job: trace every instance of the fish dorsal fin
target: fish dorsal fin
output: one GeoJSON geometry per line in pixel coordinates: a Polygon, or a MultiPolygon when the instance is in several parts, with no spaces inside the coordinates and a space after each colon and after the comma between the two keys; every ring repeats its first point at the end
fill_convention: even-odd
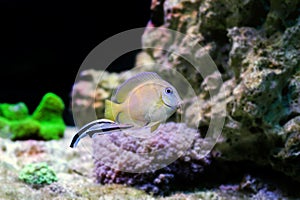
{"type": "Polygon", "coordinates": [[[153,72],[142,72],[134,76],[127,80],[118,87],[115,92],[113,96],[112,95],[113,101],[114,101],[118,103],[123,103],[130,92],[139,85],[148,81],[155,80],[162,80],[160,76],[157,73],[153,72]]]}

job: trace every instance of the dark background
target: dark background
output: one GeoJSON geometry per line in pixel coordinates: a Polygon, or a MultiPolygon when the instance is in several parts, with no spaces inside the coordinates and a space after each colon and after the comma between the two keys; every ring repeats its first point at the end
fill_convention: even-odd
{"type": "MultiPolygon", "coordinates": [[[[96,1],[71,1],[67,0],[57,1],[25,0],[0,0],[0,67],[1,71],[0,84],[0,103],[6,102],[11,103],[24,102],[28,106],[30,113],[35,109],[44,94],[48,92],[52,92],[62,97],[68,109],[70,101],[70,94],[78,69],[85,58],[91,50],[104,40],[117,33],[134,28],[145,27],[150,17],[150,8],[151,0],[109,1],[104,1],[100,0],[96,1]]],[[[135,53],[133,53],[114,63],[111,69],[115,71],[119,71],[123,70],[125,66],[132,66],[134,62],[135,53]]],[[[71,113],[66,112],[64,115],[67,124],[72,124],[71,113]]]]}

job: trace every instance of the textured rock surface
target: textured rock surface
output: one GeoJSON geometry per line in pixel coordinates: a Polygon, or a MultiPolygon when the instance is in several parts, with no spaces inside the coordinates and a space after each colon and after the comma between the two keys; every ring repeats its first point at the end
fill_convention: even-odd
{"type": "MultiPolygon", "coordinates": [[[[171,195],[168,199],[184,198],[199,199],[230,199],[234,198],[241,199],[272,199],[292,197],[296,197],[300,195],[295,188],[299,187],[299,183],[294,182],[284,176],[273,171],[269,168],[256,172],[254,166],[248,163],[226,163],[215,160],[212,155],[208,154],[202,150],[207,143],[196,130],[181,126],[180,124],[171,122],[161,126],[155,136],[147,142],[122,132],[117,132],[104,138],[104,135],[94,138],[93,149],[93,155],[95,167],[94,173],[97,183],[106,184],[113,184],[115,183],[134,187],[155,195],[171,195]],[[170,159],[170,154],[180,150],[178,145],[186,145],[191,146],[185,151],[180,152],[181,156],[169,165],[155,170],[153,168],[157,167],[157,160],[164,164],[164,159],[170,159]],[[183,127],[185,135],[189,133],[194,134],[192,145],[183,138],[173,132],[183,127]],[[126,170],[138,167],[139,168],[149,168],[150,172],[138,173],[134,173],[134,171],[126,172],[126,170]],[[179,189],[182,190],[193,191],[188,197],[175,191],[179,189]],[[203,191],[196,191],[200,188],[212,188],[212,190],[203,189],[203,191]],[[151,155],[149,152],[159,152],[156,156],[151,155]],[[166,151],[158,151],[165,148],[169,149],[166,151]]],[[[137,134],[142,134],[142,129],[137,134]]]]}
{"type": "MultiPolygon", "coordinates": [[[[198,96],[199,104],[189,100],[186,114],[188,125],[199,124],[199,129],[203,137],[211,122],[216,116],[212,108],[222,102],[227,102],[226,110],[227,114],[222,136],[212,152],[212,159],[222,162],[226,161],[240,163],[245,161],[253,164],[257,167],[266,166],[283,173],[293,180],[300,181],[300,143],[299,136],[300,128],[299,124],[300,76],[300,1],[280,0],[262,1],[250,0],[222,0],[218,1],[210,0],[153,0],[151,7],[153,13],[148,26],[175,30],[187,35],[183,38],[172,38],[168,31],[150,29],[146,29],[142,39],[143,45],[158,48],[148,48],[138,55],[135,69],[124,73],[130,74],[136,70],[172,71],[173,68],[186,77],[198,96]],[[224,83],[220,89],[223,93],[211,99],[209,91],[213,89],[209,83],[216,81],[216,74],[204,77],[179,55],[173,54],[172,49],[180,50],[184,56],[189,55],[201,63],[202,55],[208,52],[212,57],[222,75],[224,83]],[[204,47],[197,51],[190,51],[195,42],[204,47]],[[198,106],[200,111],[194,112],[198,106]],[[170,52],[161,49],[167,48],[170,52]]],[[[153,182],[163,171],[156,172],[145,175],[135,176],[105,167],[104,163],[96,162],[96,176],[99,183],[123,183],[140,187],[147,184],[152,186],[144,190],[156,191],[162,189],[153,182]]],[[[178,165],[176,169],[185,166],[179,161],[175,161],[178,165]]],[[[119,83],[124,80],[120,74],[119,83]]],[[[259,190],[255,190],[259,198],[259,190]]],[[[100,84],[99,88],[106,88],[100,84]]],[[[115,138],[116,142],[121,138],[115,138]]]]}
{"type": "MultiPolygon", "coordinates": [[[[155,199],[164,200],[193,199],[191,200],[204,199],[271,199],[277,198],[280,199],[289,199],[290,194],[284,192],[277,189],[273,184],[271,185],[253,176],[248,176],[242,179],[242,177],[234,183],[222,184],[218,184],[213,187],[208,187],[211,189],[196,189],[189,188],[191,192],[175,192],[166,197],[153,196],[142,191],[131,187],[118,184],[111,184],[103,185],[94,183],[93,173],[93,161],[91,152],[92,140],[89,138],[83,142],[84,146],[79,145],[76,149],[67,148],[76,130],[72,127],[67,127],[64,138],[60,140],[44,141],[36,141],[32,140],[24,141],[12,141],[8,139],[0,139],[0,153],[1,157],[0,166],[0,179],[1,183],[0,192],[0,199],[11,200],[17,200],[30,199],[34,200],[47,199],[55,199],[59,200],[74,199],[84,200],[105,199],[127,199],[131,200],[140,199],[151,200],[155,199]],[[38,163],[41,162],[46,162],[57,174],[58,181],[40,188],[34,188],[20,180],[18,176],[23,167],[31,163],[38,163]],[[255,190],[255,193],[250,192],[255,190]]],[[[151,177],[158,178],[154,176],[144,176],[149,182],[148,186],[153,183],[151,177]]],[[[190,164],[187,163],[185,168],[190,176],[190,164]]],[[[135,177],[127,173],[124,180],[135,177]]],[[[143,179],[143,174],[137,174],[137,180],[143,179]]],[[[167,180],[171,179],[163,179],[163,174],[158,179],[167,180]]],[[[286,187],[290,187],[290,183],[286,183],[286,187]]],[[[181,181],[188,181],[191,179],[184,179],[181,181]]],[[[210,176],[205,180],[211,180],[210,176]]],[[[169,174],[165,170],[164,173],[169,174]]],[[[109,179],[109,174],[106,178],[109,179]]],[[[184,172],[177,172],[182,174],[184,172]]],[[[230,168],[229,171],[234,168],[230,168]]]]}
{"type": "MultiPolygon", "coordinates": [[[[187,34],[192,37],[202,45],[204,50],[210,53],[222,74],[224,82],[221,90],[226,94],[227,110],[227,115],[222,137],[215,149],[219,158],[232,161],[250,160],[260,165],[268,165],[299,181],[300,152],[299,147],[299,100],[300,42],[299,1],[243,1],[239,0],[229,1],[193,1],[189,0],[183,1],[157,0],[152,5],[153,14],[149,26],[170,28],[187,34]]],[[[195,103],[187,110],[188,121],[192,124],[200,122],[200,130],[206,130],[212,118],[212,108],[213,104],[207,91],[205,83],[209,77],[201,79],[199,74],[189,72],[193,68],[186,64],[180,56],[176,57],[159,50],[148,49],[142,53],[140,60],[149,56],[153,59],[152,63],[163,63],[166,68],[174,68],[183,73],[194,87],[201,86],[198,91],[200,104],[200,113],[194,113],[195,103]]],[[[170,40],[168,36],[156,34],[151,29],[143,35],[143,43],[164,47],[170,40]]],[[[173,46],[183,51],[190,46],[175,40],[173,46]]]]}
{"type": "Polygon", "coordinates": [[[80,127],[96,119],[103,118],[104,116],[104,100],[110,98],[114,89],[121,83],[127,79],[135,74],[137,72],[124,72],[119,75],[115,73],[109,73],[105,71],[99,71],[91,69],[82,72],[73,87],[72,94],[72,112],[75,117],[77,126],[80,127]]]}
{"type": "MultiPolygon", "coordinates": [[[[50,199],[64,200],[69,199],[89,200],[92,199],[149,199],[153,199],[152,196],[146,194],[142,191],[131,188],[118,185],[114,185],[102,186],[94,184],[92,171],[93,165],[92,154],[90,154],[90,148],[84,148],[80,147],[76,149],[69,148],[69,144],[76,131],[74,127],[67,127],[64,138],[60,140],[42,141],[29,140],[23,141],[12,141],[8,139],[4,139],[0,138],[0,153],[1,157],[0,164],[0,180],[1,184],[0,191],[0,199],[11,200],[20,200],[29,199],[33,200],[50,199]],[[25,183],[19,179],[19,175],[25,166],[32,163],[39,163],[44,162],[48,164],[56,173],[58,180],[52,184],[37,188],[32,185],[25,183]]],[[[91,145],[91,140],[87,140],[85,144],[91,145]]]]}
{"type": "MultiPolygon", "coordinates": [[[[216,148],[221,154],[221,157],[228,160],[251,160],[262,165],[270,165],[299,181],[299,158],[295,152],[299,152],[299,144],[296,138],[300,130],[297,121],[299,114],[299,74],[299,46],[295,45],[294,40],[300,41],[299,24],[296,24],[275,39],[270,38],[266,38],[255,29],[246,27],[229,29],[228,35],[231,39],[232,43],[232,48],[229,55],[229,66],[233,69],[235,76],[224,84],[228,91],[227,121],[223,129],[223,141],[218,144],[216,148]]],[[[207,121],[202,121],[201,125],[208,126],[207,121]]]]}

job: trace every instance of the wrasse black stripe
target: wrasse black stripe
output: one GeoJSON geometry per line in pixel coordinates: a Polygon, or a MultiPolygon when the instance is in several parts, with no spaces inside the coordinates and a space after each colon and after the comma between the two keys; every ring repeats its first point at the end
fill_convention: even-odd
{"type": "Polygon", "coordinates": [[[88,131],[87,134],[88,135],[91,137],[96,133],[102,132],[104,134],[107,132],[109,132],[117,130],[121,130],[121,128],[119,127],[113,127],[111,128],[105,128],[98,130],[96,130],[88,131]]]}
{"type": "Polygon", "coordinates": [[[78,143],[80,140],[88,135],[92,138],[95,134],[101,135],[110,133],[117,130],[132,128],[133,126],[134,125],[124,124],[118,124],[110,120],[106,119],[98,119],[87,124],[80,129],[74,136],[71,142],[70,147],[72,148],[76,147],[78,143]]]}
{"type": "Polygon", "coordinates": [[[71,148],[75,148],[74,147],[75,142],[78,140],[79,137],[79,134],[77,133],[73,138],[70,145],[71,148]]]}
{"type": "Polygon", "coordinates": [[[112,122],[107,121],[103,121],[97,120],[99,121],[94,121],[86,125],[79,130],[77,134],[80,135],[86,131],[88,129],[93,126],[97,124],[115,124],[112,122]]]}
{"type": "MultiPolygon", "coordinates": [[[[92,122],[88,124],[87,124],[80,129],[75,135],[72,140],[70,145],[71,149],[72,147],[73,149],[76,142],[83,133],[91,127],[97,124],[114,124],[114,122],[107,121],[101,120],[97,120],[92,122]]],[[[93,131],[96,132],[100,132],[98,131],[93,131]]]]}

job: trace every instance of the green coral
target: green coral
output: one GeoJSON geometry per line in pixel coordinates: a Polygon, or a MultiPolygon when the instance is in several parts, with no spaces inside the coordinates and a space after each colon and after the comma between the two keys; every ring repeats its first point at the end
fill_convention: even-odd
{"type": "Polygon", "coordinates": [[[40,122],[41,128],[40,127],[39,135],[42,139],[47,140],[58,139],[62,137],[63,137],[65,129],[65,124],[62,115],[64,108],[64,104],[60,97],[52,93],[48,93],[42,98],[41,102],[32,115],[32,119],[33,119],[40,122]]]}
{"type": "Polygon", "coordinates": [[[10,121],[7,119],[3,117],[0,117],[0,137],[5,138],[9,138],[10,136],[10,121]]]}
{"type": "Polygon", "coordinates": [[[32,139],[33,135],[34,136],[40,135],[39,134],[41,127],[39,122],[30,118],[27,119],[19,121],[13,121],[10,126],[10,130],[12,133],[11,139],[13,140],[22,139],[32,139]]]}
{"type": "Polygon", "coordinates": [[[47,93],[42,99],[40,103],[36,109],[31,116],[28,113],[28,109],[24,103],[12,104],[0,104],[0,137],[9,137],[13,140],[35,139],[50,140],[57,140],[63,137],[66,126],[62,117],[62,114],[64,110],[64,104],[61,98],[53,93],[47,93]]]}
{"type": "Polygon", "coordinates": [[[61,115],[64,109],[64,104],[62,100],[58,96],[53,93],[47,93],[42,99],[40,103],[32,115],[32,118],[38,121],[49,122],[56,122],[61,123],[62,121],[61,115]]]}
{"type": "Polygon", "coordinates": [[[3,103],[5,104],[0,104],[0,116],[1,116],[9,120],[19,120],[24,119],[29,116],[29,112],[27,107],[24,103],[20,102],[20,103],[15,104],[11,104],[3,103]]]}
{"type": "Polygon", "coordinates": [[[57,140],[64,136],[65,126],[63,122],[57,123],[46,122],[42,122],[41,124],[41,128],[39,134],[39,136],[45,140],[57,140]]]}
{"type": "Polygon", "coordinates": [[[41,185],[50,184],[54,182],[58,181],[57,177],[53,169],[48,166],[47,163],[43,162],[41,163],[34,163],[26,165],[20,172],[19,175],[19,179],[23,181],[28,184],[37,185],[41,185]]]}

